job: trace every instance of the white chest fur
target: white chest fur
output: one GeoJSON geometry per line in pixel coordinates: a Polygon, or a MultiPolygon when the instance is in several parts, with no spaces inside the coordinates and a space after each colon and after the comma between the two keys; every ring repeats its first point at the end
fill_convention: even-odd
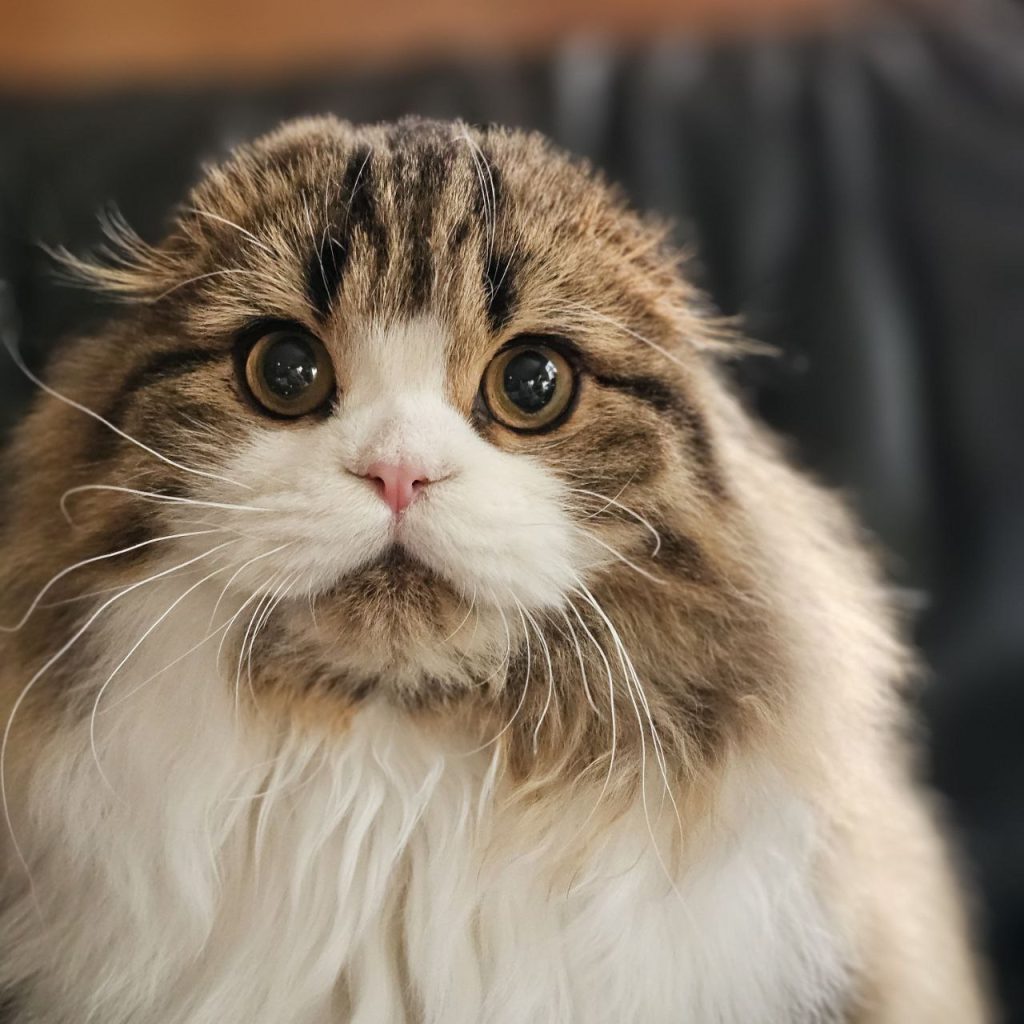
{"type": "Polygon", "coordinates": [[[240,729],[238,711],[204,650],[130,696],[133,690],[186,645],[168,634],[118,680],[109,712],[64,732],[40,761],[30,797],[35,813],[19,827],[18,842],[32,867],[37,908],[26,897],[0,916],[0,942],[16,952],[0,970],[0,980],[18,980],[41,1024],[94,1020],[109,1024],[325,1024],[329,1022],[473,1024],[657,1023],[738,1024],[823,1019],[843,980],[840,952],[814,888],[814,818],[771,771],[747,768],[730,784],[699,858],[671,886],[641,808],[623,818],[583,859],[569,886],[553,882],[551,868],[591,807],[571,807],[540,843],[501,805],[488,750],[470,753],[425,732],[390,708],[367,707],[333,745],[240,729]]]}

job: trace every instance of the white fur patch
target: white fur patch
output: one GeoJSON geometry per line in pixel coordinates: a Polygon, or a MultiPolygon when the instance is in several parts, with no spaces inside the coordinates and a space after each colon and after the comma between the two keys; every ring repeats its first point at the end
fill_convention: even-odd
{"type": "MultiPolygon", "coordinates": [[[[433,736],[385,705],[358,713],[347,733],[326,743],[241,717],[217,667],[214,642],[147,684],[150,676],[195,642],[196,604],[187,613],[171,614],[108,689],[96,718],[94,761],[88,721],[63,727],[38,754],[26,806],[15,807],[19,844],[32,869],[36,905],[24,891],[0,915],[0,984],[13,982],[38,1024],[235,1024],[419,1023],[453,1024],[636,1023],[747,1024],[815,1019],[843,981],[840,954],[815,890],[816,839],[813,816],[768,766],[749,764],[732,773],[690,868],[670,886],[639,807],[619,821],[580,861],[568,886],[557,855],[570,849],[588,804],[562,808],[541,841],[502,801],[489,750],[470,752],[457,735],[433,736]]],[[[101,682],[132,640],[168,605],[166,589],[117,612],[106,625],[112,664],[98,667],[101,682]]],[[[196,593],[205,611],[220,588],[196,593]]]]}
{"type": "MultiPolygon", "coordinates": [[[[435,320],[427,317],[371,333],[354,345],[341,375],[341,400],[337,412],[324,422],[291,431],[269,426],[255,432],[246,447],[226,461],[223,474],[252,488],[243,494],[222,487],[200,497],[245,508],[218,508],[218,522],[238,532],[233,557],[251,556],[255,562],[236,582],[240,589],[269,585],[268,580],[296,577],[300,589],[316,592],[382,555],[396,540],[468,598],[512,609],[519,602],[531,608],[558,607],[565,591],[576,584],[581,567],[608,561],[608,553],[575,527],[565,511],[568,496],[561,482],[528,455],[507,453],[482,439],[443,395],[446,330],[435,320]],[[363,472],[374,460],[401,459],[419,464],[433,480],[397,523],[363,472]]],[[[183,506],[182,519],[195,518],[188,506],[183,506]]]]}

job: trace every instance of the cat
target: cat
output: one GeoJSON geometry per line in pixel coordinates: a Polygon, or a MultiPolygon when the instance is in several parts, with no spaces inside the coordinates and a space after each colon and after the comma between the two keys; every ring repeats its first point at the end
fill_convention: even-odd
{"type": "Polygon", "coordinates": [[[929,798],[918,785],[903,687],[915,670],[874,560],[841,502],[791,467],[779,443],[750,417],[728,383],[727,362],[746,347],[687,281],[662,226],[639,215],[594,171],[534,134],[418,120],[360,128],[329,117],[290,122],[208,170],[157,246],[111,219],[105,255],[61,258],[70,273],[125,303],[112,323],[59,349],[7,454],[0,676],[4,872],[0,889],[0,987],[18,1024],[358,1024],[979,1023],[988,1013],[966,911],[929,798]]]}

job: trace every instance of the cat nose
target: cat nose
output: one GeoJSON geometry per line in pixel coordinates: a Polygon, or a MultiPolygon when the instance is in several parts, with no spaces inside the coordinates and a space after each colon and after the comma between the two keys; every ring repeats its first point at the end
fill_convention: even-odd
{"type": "Polygon", "coordinates": [[[396,516],[404,511],[424,487],[432,482],[426,471],[419,464],[412,462],[396,462],[377,461],[368,466],[363,475],[377,486],[378,493],[396,516]]]}

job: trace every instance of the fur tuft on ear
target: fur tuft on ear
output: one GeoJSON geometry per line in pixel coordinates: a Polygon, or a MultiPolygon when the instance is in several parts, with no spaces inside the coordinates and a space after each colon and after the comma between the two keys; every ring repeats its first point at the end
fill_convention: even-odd
{"type": "Polygon", "coordinates": [[[99,220],[105,241],[88,256],[78,256],[63,247],[44,247],[44,251],[55,261],[58,278],[69,284],[94,290],[122,301],[154,302],[180,286],[183,279],[183,270],[178,259],[168,250],[151,245],[141,238],[117,209],[113,207],[100,213],[99,220]]]}

